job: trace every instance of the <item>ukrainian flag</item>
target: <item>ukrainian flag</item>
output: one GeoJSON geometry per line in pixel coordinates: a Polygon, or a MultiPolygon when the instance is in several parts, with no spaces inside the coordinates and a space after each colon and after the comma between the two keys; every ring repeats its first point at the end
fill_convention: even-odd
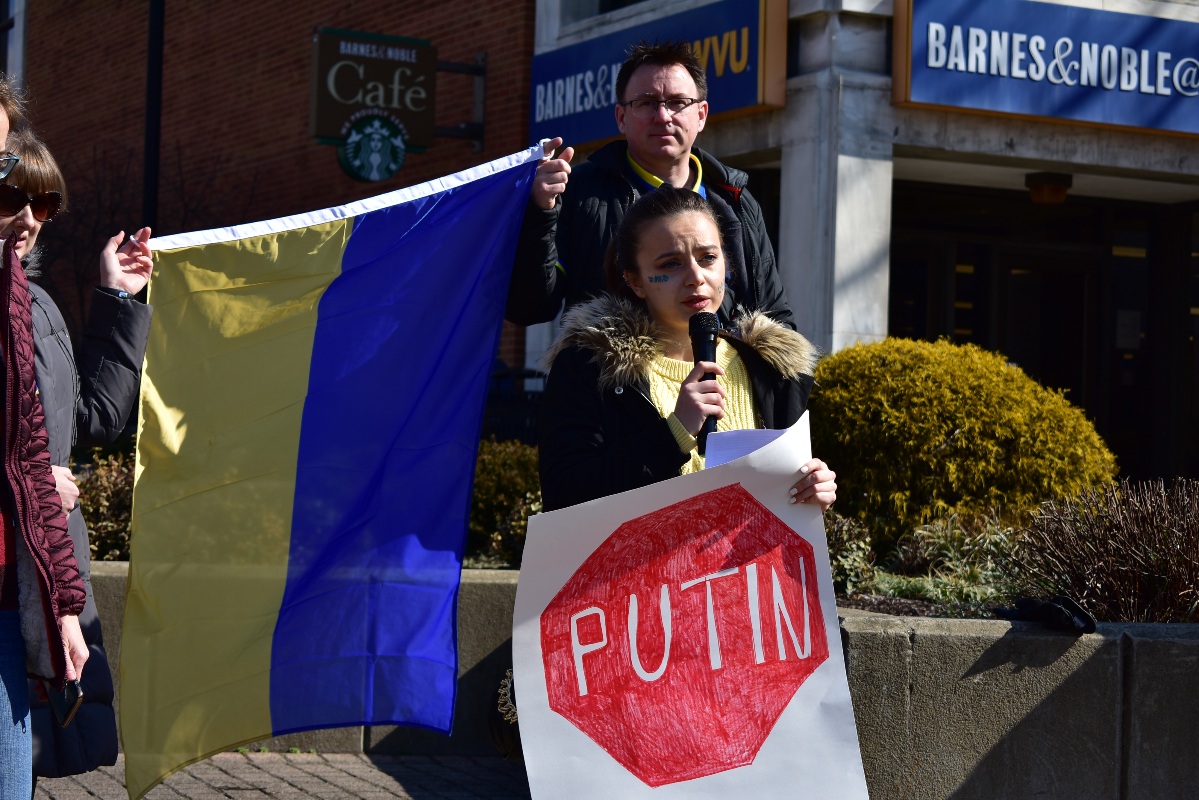
{"type": "Polygon", "coordinates": [[[151,298],[155,312],[142,385],[129,586],[121,649],[121,728],[129,795],[138,798],[175,770],[219,751],[270,736],[316,728],[407,723],[449,732],[456,686],[456,601],[485,390],[491,372],[519,224],[541,150],[540,146],[450,177],[333,209],[261,223],[157,239],[151,298]]]}

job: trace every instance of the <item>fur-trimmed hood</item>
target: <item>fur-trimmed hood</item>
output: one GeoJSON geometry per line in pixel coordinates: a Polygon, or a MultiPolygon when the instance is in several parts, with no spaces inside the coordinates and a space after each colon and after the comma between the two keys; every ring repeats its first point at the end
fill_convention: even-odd
{"type": "MultiPolygon", "coordinates": [[[[604,389],[648,380],[652,363],[662,352],[659,329],[643,308],[626,299],[606,295],[571,308],[563,317],[561,333],[545,354],[544,363],[548,367],[563,350],[576,346],[592,352],[600,370],[600,388],[604,389]]],[[[819,350],[803,336],[777,323],[761,312],[751,312],[740,318],[734,331],[721,331],[721,337],[739,340],[751,348],[782,376],[788,378],[813,374],[820,355],[819,350]]]]}

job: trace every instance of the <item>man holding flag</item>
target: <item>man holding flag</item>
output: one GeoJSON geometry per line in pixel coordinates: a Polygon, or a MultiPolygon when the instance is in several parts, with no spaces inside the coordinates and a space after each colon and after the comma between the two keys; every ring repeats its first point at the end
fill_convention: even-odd
{"type": "MultiPolygon", "coordinates": [[[[624,138],[603,146],[572,172],[573,147],[567,147],[540,166],[525,215],[505,316],[513,323],[527,325],[548,321],[562,311],[598,295],[605,290],[602,266],[605,253],[624,214],[639,196],[664,184],[690,189],[709,199],[718,214],[729,257],[729,290],[719,314],[725,324],[738,315],[738,309],[766,311],[776,321],[795,329],[760,206],[747,189],[748,176],[740,170],[729,168],[694,144],[709,116],[706,73],[685,41],[632,45],[616,79],[615,123],[624,138]]],[[[563,144],[561,137],[547,142],[548,154],[563,144]]]]}

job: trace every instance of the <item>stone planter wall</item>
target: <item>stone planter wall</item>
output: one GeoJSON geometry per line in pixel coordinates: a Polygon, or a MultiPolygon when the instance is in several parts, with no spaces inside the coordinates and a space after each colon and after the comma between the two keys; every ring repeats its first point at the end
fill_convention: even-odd
{"type": "MultiPolygon", "coordinates": [[[[873,800],[1044,798],[1051,800],[1181,800],[1199,797],[1199,763],[1192,731],[1199,720],[1199,625],[1101,625],[1095,634],[1077,637],[1050,632],[1037,625],[991,621],[898,618],[845,609],[841,628],[864,763],[873,800]]],[[[434,754],[495,754],[486,723],[502,673],[510,664],[511,622],[518,572],[466,570],[463,575],[459,609],[460,683],[453,735],[447,737],[420,729],[390,726],[316,731],[268,740],[261,745],[276,750],[434,754]]],[[[119,652],[127,563],[94,563],[93,584],[115,673],[119,652]]]]}

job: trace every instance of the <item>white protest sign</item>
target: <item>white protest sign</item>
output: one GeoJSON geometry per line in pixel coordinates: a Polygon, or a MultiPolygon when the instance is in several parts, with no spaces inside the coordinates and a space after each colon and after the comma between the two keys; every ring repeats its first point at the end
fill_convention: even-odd
{"type": "Polygon", "coordinates": [[[806,416],[766,446],[732,463],[530,519],[515,609],[513,641],[515,685],[523,750],[533,799],[794,797],[868,799],[843,659],[822,517],[816,506],[788,503],[788,491],[811,452],[806,416]]]}

